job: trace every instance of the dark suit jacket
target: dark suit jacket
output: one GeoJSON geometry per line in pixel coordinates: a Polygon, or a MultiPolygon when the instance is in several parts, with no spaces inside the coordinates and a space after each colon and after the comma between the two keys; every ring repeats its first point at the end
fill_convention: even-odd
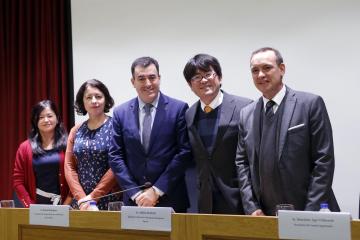
{"type": "Polygon", "coordinates": [[[217,134],[212,152],[209,154],[204,146],[197,129],[196,114],[201,101],[196,102],[186,113],[186,120],[188,128],[190,142],[192,146],[193,154],[199,178],[199,212],[204,213],[213,213],[212,210],[217,209],[216,213],[243,213],[236,172],[235,161],[238,133],[239,116],[240,110],[252,101],[248,99],[231,95],[224,92],[219,121],[217,134]],[[212,192],[216,186],[220,194],[219,198],[225,200],[221,202],[214,202],[211,195],[204,196],[202,188],[209,187],[212,192]]]}
{"type": "MultiPolygon", "coordinates": [[[[159,199],[157,206],[166,206],[173,207],[175,211],[184,212],[189,205],[186,187],[184,179],[184,175],[186,168],[191,160],[191,151],[186,128],[185,113],[188,108],[187,104],[169,97],[159,92],[160,96],[150,138],[150,143],[148,153],[146,153],[142,145],[139,130],[139,111],[138,99],[135,98],[115,108],[113,115],[113,130],[112,145],[109,152],[109,163],[122,189],[128,189],[143,185],[146,182],[150,182],[166,194],[159,199]]],[[[141,189],[134,189],[124,193],[124,203],[127,205],[136,205],[131,199],[131,197],[141,189]]]]}
{"type": "MultiPolygon", "coordinates": [[[[282,119],[278,145],[279,147],[278,166],[280,174],[280,180],[282,184],[282,190],[285,195],[286,203],[293,204],[296,210],[305,210],[314,211],[319,210],[321,202],[327,202],[331,211],[338,211],[340,210],[331,187],[332,185],[334,169],[334,151],[331,125],[323,99],[319,96],[303,92],[295,91],[287,87],[287,96],[286,101],[280,104],[285,104],[282,119]]],[[[258,176],[259,166],[259,162],[258,158],[260,143],[260,129],[259,131],[261,108],[263,107],[262,98],[249,105],[242,110],[240,114],[240,127],[239,140],[236,161],[238,175],[241,186],[241,193],[244,209],[246,214],[250,214],[260,207],[260,188],[258,176]]]]}

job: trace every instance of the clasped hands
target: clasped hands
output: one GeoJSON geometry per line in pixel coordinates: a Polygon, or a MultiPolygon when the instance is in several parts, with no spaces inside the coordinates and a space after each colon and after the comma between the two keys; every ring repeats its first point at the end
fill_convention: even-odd
{"type": "Polygon", "coordinates": [[[137,205],[137,206],[144,207],[153,207],[158,203],[159,195],[155,190],[153,187],[152,187],[145,189],[143,192],[136,197],[135,201],[137,205]]]}
{"type": "Polygon", "coordinates": [[[80,210],[86,210],[88,209],[90,205],[89,202],[92,198],[92,197],[90,194],[84,197],[79,200],[78,200],[77,204],[78,204],[80,210]]]}

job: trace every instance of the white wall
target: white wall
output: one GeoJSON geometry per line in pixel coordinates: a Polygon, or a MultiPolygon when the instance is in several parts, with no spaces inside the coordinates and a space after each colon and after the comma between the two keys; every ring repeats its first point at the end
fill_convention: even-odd
{"type": "MultiPolygon", "coordinates": [[[[207,53],[217,57],[223,67],[223,89],[231,93],[255,99],[261,95],[253,86],[249,68],[249,57],[252,51],[260,47],[267,46],[278,48],[283,55],[287,68],[284,82],[294,89],[308,91],[321,95],[325,100],[333,127],[335,147],[336,167],[333,187],[342,210],[350,212],[357,218],[360,187],[359,175],[360,167],[357,151],[359,147],[360,125],[359,99],[360,39],[360,1],[341,0],[335,1],[328,0],[306,1],[281,0],[275,1],[266,0],[260,1],[223,0],[181,1],[157,0],[148,1],[118,0],[72,0],[73,45],[74,61],[74,84],[75,92],[84,81],[91,78],[96,78],[102,81],[108,86],[117,105],[137,95],[130,82],[130,67],[133,60],[142,56],[151,56],[157,59],[160,65],[161,88],[164,93],[192,104],[196,99],[182,76],[183,67],[189,58],[198,53],[207,53]]],[[[84,118],[77,117],[76,122],[82,121],[84,118]]]]}

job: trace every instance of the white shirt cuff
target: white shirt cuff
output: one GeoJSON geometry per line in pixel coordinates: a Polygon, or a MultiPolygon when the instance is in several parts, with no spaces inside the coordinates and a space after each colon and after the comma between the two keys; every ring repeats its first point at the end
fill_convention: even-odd
{"type": "Polygon", "coordinates": [[[135,200],[142,192],[143,191],[139,191],[132,196],[131,197],[132,201],[136,202],[135,201],[135,200]]]}
{"type": "Polygon", "coordinates": [[[164,195],[164,192],[160,190],[160,189],[155,186],[151,186],[153,187],[155,191],[160,197],[164,195]]]}

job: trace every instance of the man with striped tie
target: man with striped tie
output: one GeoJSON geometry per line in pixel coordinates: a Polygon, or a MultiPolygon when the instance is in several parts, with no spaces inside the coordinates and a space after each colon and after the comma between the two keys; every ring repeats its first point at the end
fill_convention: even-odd
{"type": "Polygon", "coordinates": [[[318,211],[321,203],[327,202],[331,211],[340,211],[331,187],[334,173],[334,152],[331,125],[323,99],[319,96],[313,94],[293,90],[283,84],[283,77],[285,73],[285,65],[279,51],[273,48],[266,47],[254,51],[251,56],[250,65],[252,75],[255,86],[263,94],[258,100],[244,108],[240,114],[240,131],[237,151],[236,162],[240,185],[242,200],[245,213],[250,215],[276,215],[276,204],[292,204],[295,210],[301,210],[318,211]]]}

